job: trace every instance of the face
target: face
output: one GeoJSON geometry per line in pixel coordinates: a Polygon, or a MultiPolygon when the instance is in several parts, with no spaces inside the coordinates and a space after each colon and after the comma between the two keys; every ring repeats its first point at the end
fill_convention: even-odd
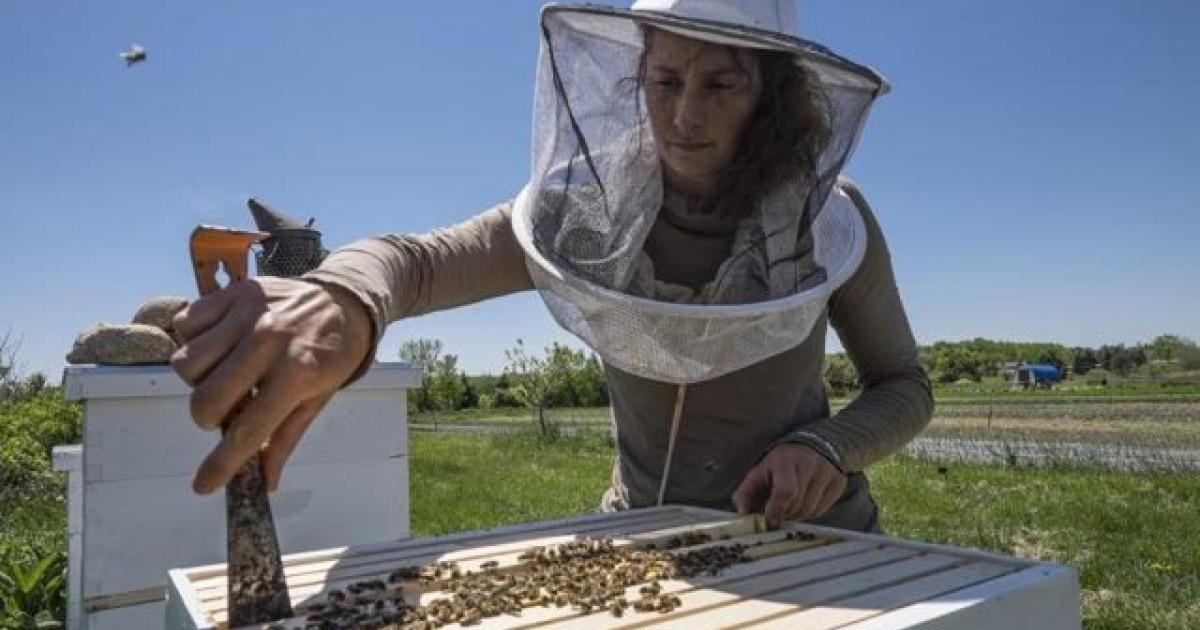
{"type": "Polygon", "coordinates": [[[761,90],[757,57],[751,51],[694,40],[663,31],[653,31],[648,34],[644,89],[652,128],[667,184],[685,193],[705,195],[715,192],[720,171],[734,156],[744,127],[757,103],[761,90]]]}

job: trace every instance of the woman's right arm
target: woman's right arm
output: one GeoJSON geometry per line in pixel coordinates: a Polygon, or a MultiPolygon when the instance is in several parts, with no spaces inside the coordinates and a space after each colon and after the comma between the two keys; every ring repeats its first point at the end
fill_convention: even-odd
{"type": "Polygon", "coordinates": [[[330,255],[320,268],[300,279],[266,277],[248,278],[194,301],[173,318],[174,328],[184,342],[170,360],[175,371],[194,388],[190,399],[192,419],[204,429],[226,428],[221,439],[200,465],[192,482],[195,491],[206,495],[225,485],[253,454],[260,452],[266,482],[273,490],[279,482],[283,465],[315,417],[337,390],[365,371],[387,324],[397,319],[461,305],[532,287],[522,253],[511,228],[511,204],[503,204],[459,225],[423,235],[378,237],[359,241],[330,255]],[[252,391],[247,404],[231,416],[252,391]]]}
{"type": "MultiPolygon", "coordinates": [[[[373,328],[374,349],[390,322],[533,288],[524,260],[524,255],[513,233],[511,222],[512,202],[505,202],[453,227],[417,235],[389,235],[364,239],[332,252],[318,269],[305,275],[305,279],[342,288],[356,297],[366,309],[373,328]]],[[[371,361],[370,354],[354,377],[359,375],[371,361]]]]}

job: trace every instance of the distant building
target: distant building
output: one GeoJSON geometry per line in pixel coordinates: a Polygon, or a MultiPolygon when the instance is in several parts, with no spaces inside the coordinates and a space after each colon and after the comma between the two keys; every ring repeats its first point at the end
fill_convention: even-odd
{"type": "Polygon", "coordinates": [[[1015,388],[1029,389],[1034,388],[1042,388],[1049,389],[1055,384],[1061,382],[1063,375],[1059,367],[1052,364],[1033,364],[1024,363],[1016,365],[1013,369],[1010,384],[1015,388]]]}

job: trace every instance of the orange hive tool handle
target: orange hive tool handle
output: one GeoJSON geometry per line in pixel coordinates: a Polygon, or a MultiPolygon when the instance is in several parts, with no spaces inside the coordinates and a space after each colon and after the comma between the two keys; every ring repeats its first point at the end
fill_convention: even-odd
{"type": "Polygon", "coordinates": [[[217,278],[217,273],[223,266],[231,282],[240,281],[247,277],[247,261],[251,245],[261,241],[270,235],[265,233],[202,225],[195,228],[190,237],[190,248],[196,281],[201,295],[207,295],[221,288],[217,278]]]}

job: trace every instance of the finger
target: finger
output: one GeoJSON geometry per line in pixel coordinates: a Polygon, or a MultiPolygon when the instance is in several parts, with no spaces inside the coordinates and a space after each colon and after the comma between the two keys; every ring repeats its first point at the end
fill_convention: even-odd
{"type": "Polygon", "coordinates": [[[328,395],[306,401],[294,410],[275,431],[261,457],[266,485],[271,492],[277,490],[282,476],[282,469],[302,436],[332,396],[328,395]]]}
{"type": "Polygon", "coordinates": [[[225,356],[231,352],[246,333],[247,324],[250,319],[248,310],[243,303],[235,303],[228,309],[220,320],[181,346],[170,358],[172,367],[184,381],[194,385],[204,379],[207,375],[225,356]]]}
{"type": "Polygon", "coordinates": [[[793,466],[788,465],[776,467],[772,470],[771,481],[771,493],[766,505],[765,514],[768,526],[772,528],[777,527],[790,506],[794,504],[796,496],[800,489],[798,485],[800,481],[793,466]]]}
{"type": "Polygon", "coordinates": [[[841,497],[845,491],[847,484],[844,475],[838,474],[826,487],[815,507],[813,512],[810,518],[816,518],[821,516],[828,512],[841,497]]]}
{"type": "Polygon", "coordinates": [[[258,393],[232,422],[219,443],[201,464],[193,481],[193,489],[200,494],[208,494],[225,485],[247,460],[261,449],[279,425],[298,406],[296,388],[291,386],[292,382],[278,375],[271,380],[264,383],[258,393]]]}
{"type": "Polygon", "coordinates": [[[210,430],[222,425],[238,402],[244,398],[260,381],[269,380],[271,368],[277,364],[286,342],[283,336],[267,332],[250,334],[241,337],[233,351],[196,386],[190,399],[192,416],[197,425],[210,430]]]}
{"type": "Polygon", "coordinates": [[[822,471],[813,471],[809,469],[801,474],[801,490],[793,507],[792,517],[796,519],[807,519],[816,516],[817,506],[826,490],[829,480],[828,476],[822,471]]]}
{"type": "Polygon", "coordinates": [[[813,491],[813,475],[795,463],[791,463],[791,467],[796,477],[796,491],[783,516],[787,520],[792,520],[804,518],[806,505],[813,491]]]}
{"type": "Polygon", "coordinates": [[[201,297],[190,303],[174,315],[171,324],[176,334],[184,340],[188,340],[200,334],[218,322],[230,308],[238,296],[238,291],[230,290],[232,286],[201,297]]]}
{"type": "Polygon", "coordinates": [[[765,490],[769,488],[769,478],[764,464],[759,464],[749,471],[735,492],[732,498],[734,505],[740,514],[747,514],[760,511],[762,498],[765,490]]]}

